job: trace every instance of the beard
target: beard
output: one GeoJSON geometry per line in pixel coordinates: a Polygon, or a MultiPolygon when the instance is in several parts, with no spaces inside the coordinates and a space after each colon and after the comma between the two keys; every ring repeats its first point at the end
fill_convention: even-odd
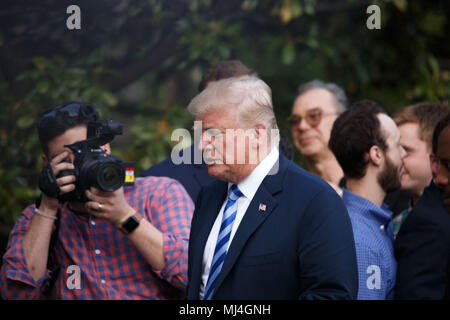
{"type": "Polygon", "coordinates": [[[386,157],[385,167],[383,171],[381,171],[377,177],[377,180],[382,189],[387,193],[395,191],[401,189],[400,171],[401,167],[397,167],[390,159],[389,157],[386,157]]]}

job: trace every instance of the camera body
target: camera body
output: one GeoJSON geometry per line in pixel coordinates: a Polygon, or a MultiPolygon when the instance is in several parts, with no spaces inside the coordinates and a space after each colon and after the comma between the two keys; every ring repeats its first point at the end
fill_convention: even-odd
{"type": "MultiPolygon", "coordinates": [[[[88,123],[88,130],[87,139],[70,145],[64,146],[72,150],[75,156],[74,163],[75,170],[67,170],[61,171],[57,178],[70,175],[74,175],[76,178],[74,191],[57,197],[61,202],[70,201],[86,202],[90,200],[85,196],[85,191],[93,186],[105,192],[112,192],[122,187],[125,181],[125,170],[123,161],[117,157],[109,155],[101,148],[101,146],[112,141],[116,135],[122,134],[122,124],[116,121],[110,120],[96,120],[98,121],[88,123]]],[[[70,162],[70,159],[65,161],[70,162]]]]}

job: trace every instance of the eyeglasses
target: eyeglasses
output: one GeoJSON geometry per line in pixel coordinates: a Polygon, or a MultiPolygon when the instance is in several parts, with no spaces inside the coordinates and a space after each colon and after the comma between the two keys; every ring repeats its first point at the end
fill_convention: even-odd
{"type": "MultiPolygon", "coordinates": [[[[322,112],[324,111],[320,109],[314,109],[306,112],[305,119],[308,124],[312,127],[316,127],[319,125],[323,118],[323,116],[334,115],[336,115],[341,114],[337,112],[329,113],[322,112]]],[[[296,126],[302,121],[303,117],[298,115],[292,115],[287,118],[288,125],[292,126],[296,126]]]]}
{"type": "Polygon", "coordinates": [[[39,128],[45,127],[46,122],[50,119],[54,119],[58,114],[64,114],[69,117],[72,118],[78,117],[82,115],[89,117],[94,117],[97,113],[92,106],[84,104],[78,103],[70,103],[63,105],[57,106],[50,111],[40,116],[37,122],[38,129],[39,128]]]}

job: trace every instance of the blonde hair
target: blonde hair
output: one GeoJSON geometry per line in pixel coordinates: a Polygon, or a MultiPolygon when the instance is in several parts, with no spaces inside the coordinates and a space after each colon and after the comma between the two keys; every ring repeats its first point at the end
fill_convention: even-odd
{"type": "Polygon", "coordinates": [[[272,95],[270,87],[263,81],[256,77],[251,76],[246,78],[236,77],[220,80],[208,86],[190,102],[187,108],[189,112],[195,116],[203,114],[214,109],[222,109],[233,110],[235,122],[246,128],[251,128],[260,123],[265,126],[269,134],[271,134],[270,129],[275,129],[276,134],[272,137],[272,141],[278,145],[279,141],[279,135],[275,115],[273,110],[272,95]]]}
{"type": "Polygon", "coordinates": [[[450,110],[448,105],[438,103],[426,102],[422,102],[406,107],[394,114],[393,118],[397,125],[400,126],[406,123],[417,123],[419,126],[419,138],[426,143],[430,151],[431,149],[433,132],[437,124],[450,110]]]}

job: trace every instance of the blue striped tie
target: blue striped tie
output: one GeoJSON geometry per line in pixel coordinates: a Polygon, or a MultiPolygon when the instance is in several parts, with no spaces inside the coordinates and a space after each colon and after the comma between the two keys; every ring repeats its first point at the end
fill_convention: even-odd
{"type": "Polygon", "coordinates": [[[237,212],[237,200],[243,195],[236,185],[232,185],[224,211],[221,226],[217,240],[213,258],[211,264],[208,280],[205,289],[204,300],[210,300],[214,291],[215,284],[224,262],[226,256],[232,228],[237,212]]]}

